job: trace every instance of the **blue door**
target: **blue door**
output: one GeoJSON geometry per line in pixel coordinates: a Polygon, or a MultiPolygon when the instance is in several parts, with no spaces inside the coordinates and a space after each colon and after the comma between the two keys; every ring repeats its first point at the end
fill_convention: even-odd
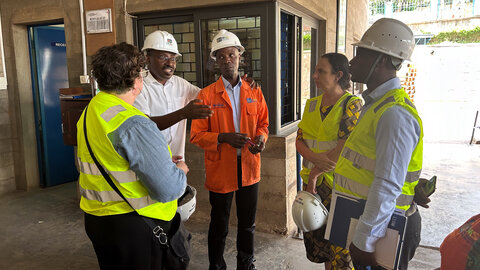
{"type": "Polygon", "coordinates": [[[35,110],[36,130],[40,176],[41,186],[46,187],[77,180],[78,175],[74,161],[74,152],[72,146],[67,146],[63,144],[61,115],[59,95],[59,88],[68,88],[68,80],[65,36],[63,24],[56,26],[35,26],[29,27],[29,40],[34,102],[35,110]]]}

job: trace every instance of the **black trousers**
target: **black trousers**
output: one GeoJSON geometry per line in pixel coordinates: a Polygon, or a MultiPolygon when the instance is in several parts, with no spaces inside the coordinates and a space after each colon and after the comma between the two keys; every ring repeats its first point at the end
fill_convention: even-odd
{"type": "MultiPolygon", "coordinates": [[[[85,213],[85,226],[86,232],[92,243],[99,263],[100,269],[104,270],[107,269],[145,269],[156,269],[160,270],[166,268],[163,262],[165,249],[161,247],[158,241],[152,236],[152,231],[141,217],[133,213],[109,216],[96,216],[85,213]]],[[[167,233],[170,227],[170,222],[155,220],[167,233]]]]}
{"type": "Polygon", "coordinates": [[[241,162],[239,157],[237,164],[238,171],[237,178],[239,182],[239,190],[224,194],[212,192],[209,193],[209,199],[211,207],[211,217],[208,234],[208,243],[209,269],[213,270],[220,269],[226,269],[226,264],[223,256],[226,238],[228,234],[228,228],[231,206],[234,193],[236,205],[238,222],[237,227],[237,238],[236,242],[237,252],[237,269],[247,269],[253,263],[254,249],[254,239],[255,221],[258,193],[258,183],[250,186],[241,187],[241,162]]]}
{"type": "MultiPolygon", "coordinates": [[[[416,212],[407,218],[407,225],[404,238],[404,241],[401,254],[399,263],[397,269],[402,270],[407,270],[409,261],[414,257],[416,249],[418,248],[420,242],[421,224],[421,217],[418,210],[416,212]]],[[[359,265],[354,262],[354,267],[359,270],[366,269],[366,267],[359,265]]],[[[383,270],[383,267],[372,267],[371,270],[383,270]]]]}

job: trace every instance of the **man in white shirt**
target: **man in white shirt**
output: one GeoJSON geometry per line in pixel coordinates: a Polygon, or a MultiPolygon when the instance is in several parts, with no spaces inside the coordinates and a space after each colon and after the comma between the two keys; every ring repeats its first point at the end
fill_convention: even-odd
{"type": "Polygon", "coordinates": [[[142,92],[135,101],[134,106],[150,117],[156,123],[170,146],[174,160],[181,160],[184,158],[186,127],[186,119],[197,119],[206,118],[210,116],[212,112],[209,106],[198,104],[198,100],[194,100],[200,89],[179,76],[173,75],[176,67],[176,57],[181,56],[178,50],[177,42],[171,34],[167,32],[158,30],[152,33],[146,37],[142,51],[146,53],[147,57],[147,66],[149,70],[149,74],[144,80],[144,87],[142,92]]]}

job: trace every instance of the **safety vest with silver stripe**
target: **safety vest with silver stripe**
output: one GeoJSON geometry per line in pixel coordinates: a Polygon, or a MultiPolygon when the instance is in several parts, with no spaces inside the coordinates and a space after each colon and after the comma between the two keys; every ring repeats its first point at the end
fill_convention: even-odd
{"type": "MultiPolygon", "coordinates": [[[[169,221],[174,217],[177,207],[177,201],[162,203],[157,201],[150,197],[146,188],[139,180],[135,172],[130,169],[128,161],[116,152],[112,144],[110,136],[117,128],[129,118],[137,115],[145,117],[147,116],[134,107],[113,95],[101,91],[89,102],[87,118],[87,133],[91,147],[98,161],[104,168],[123,195],[139,214],[143,216],[169,221]]],[[[100,171],[93,161],[86,145],[83,130],[84,112],[77,123],[77,136],[78,148],[77,157],[80,173],[79,181],[81,197],[80,208],[87,213],[98,216],[113,215],[128,213],[134,211],[111,187],[102,175],[100,171]]]]}
{"type": "MultiPolygon", "coordinates": [[[[344,102],[351,94],[347,92],[336,102],[326,117],[322,120],[320,112],[323,94],[319,96],[309,99],[306,104],[304,113],[298,127],[303,131],[303,140],[312,152],[316,153],[320,153],[328,151],[336,147],[337,145],[340,122],[343,115],[344,102]]],[[[308,185],[308,177],[312,168],[314,167],[314,164],[303,158],[302,168],[300,175],[304,183],[308,185]]],[[[320,180],[323,176],[328,186],[333,187],[333,171],[322,174],[319,178],[320,180]]],[[[360,98],[356,97],[352,97],[349,102],[360,98]]],[[[321,181],[317,181],[317,185],[321,185],[321,181]]]]}
{"type": "Polygon", "coordinates": [[[420,126],[421,131],[419,141],[412,154],[408,167],[406,178],[403,186],[401,195],[396,199],[396,207],[405,211],[409,209],[412,204],[416,186],[421,172],[423,159],[423,129],[422,122],[417,112],[415,107],[403,89],[395,89],[390,91],[379,100],[372,105],[365,113],[347,140],[338,160],[335,172],[335,189],[344,192],[363,198],[368,196],[369,189],[374,179],[374,174],[376,162],[376,144],[375,135],[378,122],[384,112],[393,106],[401,106],[414,116],[420,126]]]}

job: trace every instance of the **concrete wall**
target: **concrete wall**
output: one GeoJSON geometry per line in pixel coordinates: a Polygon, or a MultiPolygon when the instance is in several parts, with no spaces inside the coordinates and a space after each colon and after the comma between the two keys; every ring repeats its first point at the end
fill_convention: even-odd
{"type": "Polygon", "coordinates": [[[8,86],[7,90],[1,90],[0,97],[2,106],[0,112],[1,121],[0,142],[0,152],[2,156],[0,168],[0,194],[17,189],[25,190],[38,187],[39,183],[38,167],[32,92],[28,45],[27,25],[46,23],[64,23],[67,47],[67,61],[70,86],[78,86],[81,69],[81,43],[79,6],[78,1],[66,0],[45,0],[41,1],[27,0],[10,1],[2,0],[0,6],[1,18],[8,86]],[[11,184],[11,180],[14,176],[15,185],[11,184]]]}
{"type": "MultiPolygon", "coordinates": [[[[33,103],[27,37],[27,25],[54,22],[64,22],[67,47],[67,62],[69,83],[70,87],[80,87],[79,78],[82,72],[81,42],[79,5],[77,0],[0,0],[0,10],[2,19],[6,66],[9,85],[7,90],[0,90],[0,166],[0,194],[17,189],[25,190],[35,188],[39,186],[33,103]]],[[[260,189],[257,226],[259,230],[281,233],[290,233],[294,228],[290,207],[296,194],[296,161],[294,144],[296,127],[280,136],[271,136],[262,155],[262,178],[260,189]]],[[[336,0],[283,0],[281,2],[310,16],[320,22],[319,40],[320,54],[334,51],[336,39],[336,0]]],[[[177,9],[190,9],[211,6],[258,2],[258,0],[205,0],[201,1],[187,0],[168,1],[148,0],[129,0],[125,10],[129,13],[136,14],[177,9]]],[[[203,151],[187,143],[186,158],[191,170],[188,177],[190,183],[196,187],[199,193],[197,211],[193,218],[208,218],[210,209],[208,201],[208,194],[203,185],[205,176],[203,160],[203,151]]],[[[348,2],[347,27],[347,56],[351,57],[353,53],[351,43],[359,39],[366,27],[367,17],[367,0],[352,0],[348,2]]],[[[132,43],[133,39],[132,20],[125,14],[122,0],[114,0],[116,42],[125,41],[132,43]]],[[[232,212],[232,222],[236,221],[232,212]]]]}
{"type": "Polygon", "coordinates": [[[14,173],[13,156],[13,152],[11,140],[11,128],[8,107],[8,94],[7,89],[0,89],[0,194],[4,192],[1,191],[8,191],[15,190],[15,180],[14,173]]]}
{"type": "Polygon", "coordinates": [[[441,32],[457,31],[466,30],[471,30],[476,27],[480,26],[480,15],[476,15],[478,16],[465,18],[460,18],[445,20],[430,21],[414,23],[409,24],[415,34],[421,34],[425,33],[438,34],[441,32]]]}

